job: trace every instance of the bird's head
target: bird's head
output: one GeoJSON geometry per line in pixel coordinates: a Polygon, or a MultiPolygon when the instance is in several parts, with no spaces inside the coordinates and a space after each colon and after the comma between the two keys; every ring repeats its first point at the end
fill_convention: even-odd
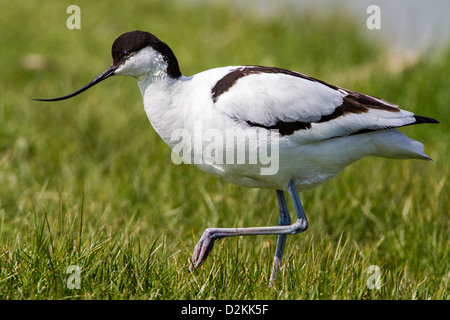
{"type": "Polygon", "coordinates": [[[167,76],[175,79],[181,77],[181,73],[179,68],[177,59],[168,45],[163,42],[151,33],[137,30],[125,33],[118,37],[113,43],[111,52],[113,60],[112,65],[105,71],[85,86],[78,90],[68,95],[62,97],[50,99],[33,99],[40,101],[57,101],[70,98],[79,94],[98,83],[112,76],[117,75],[132,76],[139,80],[143,81],[149,76],[157,77],[160,76],[167,76]]]}

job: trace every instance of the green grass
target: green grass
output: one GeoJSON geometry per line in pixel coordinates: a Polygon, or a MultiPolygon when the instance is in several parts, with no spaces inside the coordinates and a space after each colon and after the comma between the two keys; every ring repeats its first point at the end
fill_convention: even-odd
{"type": "Polygon", "coordinates": [[[196,5],[170,1],[108,2],[76,1],[81,9],[81,30],[67,30],[66,25],[68,2],[32,1],[2,1],[0,5],[1,18],[0,129],[0,299],[448,299],[449,197],[449,92],[450,48],[432,58],[425,57],[397,71],[384,67],[394,54],[387,50],[382,41],[364,34],[365,25],[340,12],[330,15],[307,12],[279,12],[268,18],[249,11],[220,4],[196,5]],[[274,191],[241,188],[216,179],[191,166],[171,164],[169,149],[152,129],[143,111],[140,93],[133,79],[119,77],[104,82],[79,97],[61,103],[39,103],[30,99],[61,96],[81,87],[110,65],[110,45],[119,34],[136,29],[146,30],[156,34],[173,48],[186,76],[214,67],[237,64],[264,64],[293,69],[344,87],[382,97],[418,114],[439,119],[442,124],[413,126],[402,129],[408,135],[423,142],[434,162],[366,158],[350,166],[338,178],[300,195],[311,225],[306,233],[288,237],[282,273],[274,287],[268,287],[276,236],[223,239],[217,243],[209,258],[199,270],[191,274],[186,271],[192,250],[205,228],[213,226],[236,227],[274,225],[279,219],[274,191]],[[23,58],[29,53],[40,53],[49,63],[38,71],[23,66],[23,58]],[[66,284],[70,264],[81,267],[81,289],[69,289],[66,284]],[[366,271],[371,264],[381,269],[381,289],[371,290],[366,285],[370,275],[366,271]]]}

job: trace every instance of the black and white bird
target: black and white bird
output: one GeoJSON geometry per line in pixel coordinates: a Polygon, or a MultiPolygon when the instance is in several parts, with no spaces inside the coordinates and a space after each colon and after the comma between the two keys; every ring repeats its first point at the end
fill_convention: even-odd
{"type": "Polygon", "coordinates": [[[431,160],[424,152],[423,145],[400,132],[397,128],[419,123],[439,123],[435,119],[419,116],[401,109],[396,105],[368,95],[338,87],[300,73],[279,68],[259,66],[229,66],[208,70],[189,77],[183,76],[173,51],[153,34],[142,31],[133,31],[122,34],[114,42],[112,48],[112,66],[88,84],[74,93],[56,99],[34,99],[42,101],[56,101],[73,97],[111,76],[123,75],[136,78],[142,95],[145,111],[153,127],[163,140],[187,163],[191,163],[208,173],[240,186],[275,189],[279,207],[279,221],[277,226],[246,228],[210,228],[206,229],[194,250],[191,267],[196,268],[206,259],[217,239],[234,236],[277,234],[278,238],[271,278],[272,284],[279,269],[287,235],[303,232],[308,228],[308,222],[299,197],[298,192],[318,185],[334,177],[348,165],[366,156],[377,156],[402,159],[409,158],[431,160]],[[297,219],[292,225],[285,198],[284,192],[288,193],[292,199],[297,219]],[[249,157],[239,161],[240,151],[249,157]],[[272,164],[269,169],[267,158],[270,152],[272,164]]]}

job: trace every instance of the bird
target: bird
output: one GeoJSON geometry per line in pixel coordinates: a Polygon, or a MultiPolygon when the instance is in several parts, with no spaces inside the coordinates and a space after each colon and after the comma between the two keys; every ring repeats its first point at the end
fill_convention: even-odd
{"type": "Polygon", "coordinates": [[[226,237],[253,235],[278,235],[269,283],[273,285],[280,271],[287,236],[306,231],[309,224],[298,193],[318,186],[334,177],[347,166],[366,156],[375,156],[398,159],[414,158],[432,161],[424,152],[423,144],[408,137],[400,131],[399,127],[424,123],[440,123],[435,119],[417,115],[402,109],[397,105],[373,96],[342,88],[298,72],[281,68],[256,65],[243,65],[219,67],[204,71],[191,76],[185,76],[181,73],[178,61],[171,48],[153,34],[145,31],[135,30],[120,35],[113,43],[111,51],[112,65],[97,77],[79,90],[65,96],[49,99],[33,99],[39,101],[58,101],[74,97],[111,76],[130,76],[136,79],[141,93],[145,112],[155,131],[172,150],[172,160],[191,164],[212,175],[239,186],[254,188],[275,189],[279,212],[278,225],[270,226],[230,228],[215,227],[206,229],[194,249],[189,265],[190,272],[196,269],[208,258],[216,240],[226,237]],[[297,221],[291,223],[285,192],[291,197],[297,221]]]}

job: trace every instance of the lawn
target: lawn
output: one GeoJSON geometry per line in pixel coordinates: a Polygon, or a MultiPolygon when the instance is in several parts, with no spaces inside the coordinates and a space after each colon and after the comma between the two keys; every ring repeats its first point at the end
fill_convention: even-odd
{"type": "Polygon", "coordinates": [[[81,30],[71,30],[66,27],[68,1],[1,1],[0,94],[0,299],[449,299],[449,192],[450,48],[411,60],[388,48],[383,40],[367,34],[365,24],[338,10],[332,14],[281,10],[267,15],[222,3],[158,1],[111,2],[76,1],[81,10],[81,30]],[[277,236],[229,238],[219,241],[203,266],[188,274],[189,259],[197,242],[206,227],[238,227],[275,225],[279,221],[275,191],[241,188],[209,176],[193,166],[172,164],[170,150],[151,127],[143,109],[141,96],[134,79],[114,77],[73,99],[55,103],[36,102],[30,99],[57,97],[73,92],[105,70],[111,64],[110,47],[115,38],[124,32],[137,29],[150,31],[169,44],[177,56],[184,75],[191,75],[213,67],[246,64],[270,65],[295,70],[337,85],[383,98],[417,114],[438,119],[442,123],[404,127],[402,131],[425,144],[425,150],[434,162],[367,158],[355,163],[330,182],[300,194],[310,225],[306,233],[288,237],[281,274],[273,288],[268,285],[277,236]],[[73,269],[79,270],[80,288],[73,288],[73,269]],[[377,290],[370,285],[377,274],[381,282],[377,290]]]}

